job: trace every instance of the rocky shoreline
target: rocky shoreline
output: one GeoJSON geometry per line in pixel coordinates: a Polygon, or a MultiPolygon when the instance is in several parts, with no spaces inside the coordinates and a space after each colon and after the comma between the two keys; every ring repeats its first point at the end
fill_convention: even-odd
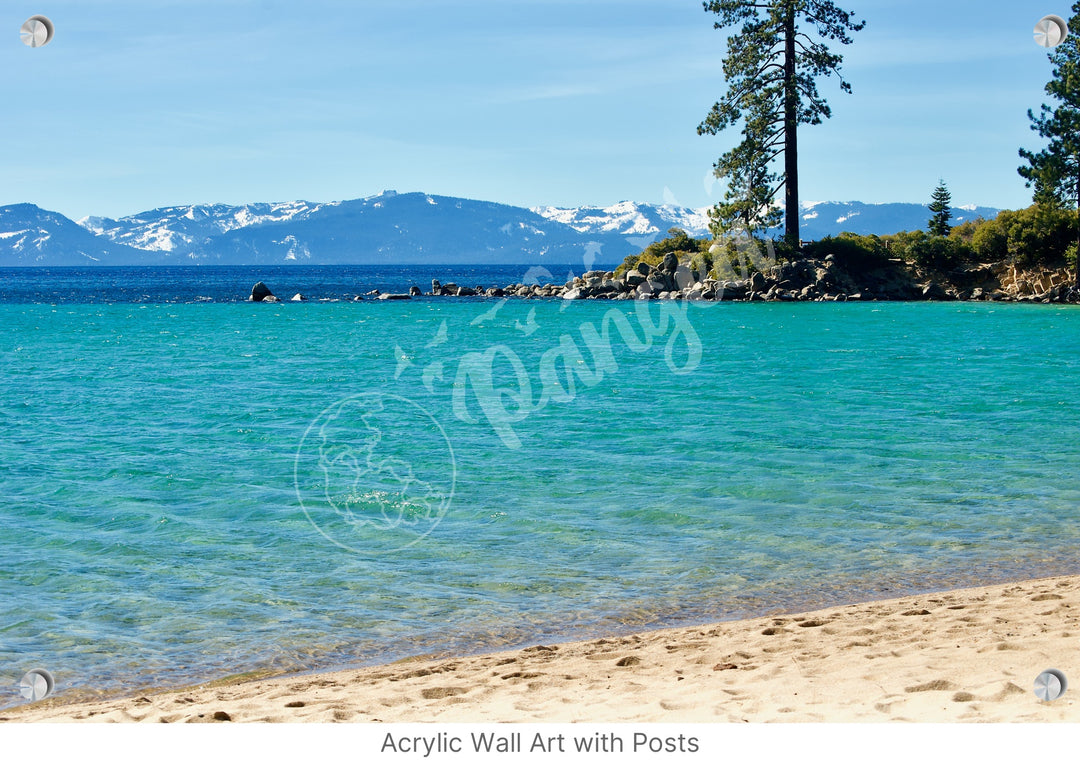
{"type": "MultiPolygon", "coordinates": [[[[772,301],[977,301],[1044,303],[1080,303],[1080,295],[1071,276],[1064,270],[1019,270],[1013,265],[989,265],[971,268],[945,277],[919,276],[902,264],[854,272],[839,265],[829,256],[822,260],[802,259],[781,263],[739,279],[725,280],[710,278],[680,262],[675,253],[667,253],[656,267],[643,262],[622,274],[601,270],[591,270],[562,284],[511,284],[504,287],[465,286],[432,279],[430,294],[413,285],[408,294],[370,291],[352,299],[389,301],[436,296],[578,300],[589,299],[623,300],[772,301]]],[[[248,300],[255,302],[281,302],[263,282],[257,282],[248,300]]],[[[290,301],[309,300],[297,292],[290,301]]]]}

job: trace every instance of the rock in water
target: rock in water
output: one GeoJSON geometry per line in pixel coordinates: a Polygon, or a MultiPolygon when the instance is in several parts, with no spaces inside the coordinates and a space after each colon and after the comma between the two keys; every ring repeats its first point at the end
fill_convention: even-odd
{"type": "Polygon", "coordinates": [[[306,301],[307,297],[300,293],[296,293],[291,299],[291,301],[298,302],[306,301]]]}
{"type": "Polygon", "coordinates": [[[259,281],[253,286],[249,300],[252,301],[262,301],[267,297],[275,295],[270,290],[263,282],[259,281]]]}
{"type": "Polygon", "coordinates": [[[409,293],[410,296],[421,296],[422,294],[421,289],[415,285],[410,288],[409,293]]]}

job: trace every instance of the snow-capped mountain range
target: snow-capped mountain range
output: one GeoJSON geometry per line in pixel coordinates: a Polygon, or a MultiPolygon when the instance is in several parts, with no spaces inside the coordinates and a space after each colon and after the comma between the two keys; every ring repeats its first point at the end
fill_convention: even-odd
{"type": "MultiPolygon", "coordinates": [[[[0,207],[0,265],[237,264],[366,264],[419,263],[527,264],[542,263],[613,265],[678,227],[697,237],[708,236],[708,209],[624,202],[607,207],[540,207],[529,209],[496,203],[418,193],[383,192],[367,198],[330,203],[294,202],[234,206],[221,204],[166,207],[116,219],[90,216],[75,221],[29,204],[0,207]]],[[[926,227],[929,213],[924,205],[847,202],[806,202],[801,209],[803,239],[811,240],[845,231],[886,234],[926,227]]],[[[954,207],[954,224],[975,217],[994,218],[996,208],[954,207]]]]}
{"type": "Polygon", "coordinates": [[[179,253],[210,238],[238,229],[268,223],[301,220],[327,205],[301,201],[271,204],[254,204],[237,207],[222,204],[167,207],[115,220],[93,216],[82,217],[75,222],[94,234],[105,237],[110,241],[145,250],[179,253]]]}

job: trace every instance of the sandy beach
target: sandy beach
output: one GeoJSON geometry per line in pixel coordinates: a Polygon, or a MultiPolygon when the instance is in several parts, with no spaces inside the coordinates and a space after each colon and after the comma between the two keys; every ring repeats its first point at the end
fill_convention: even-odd
{"type": "Polygon", "coordinates": [[[379,667],[197,687],[100,702],[65,704],[61,697],[0,712],[2,721],[179,722],[816,722],[884,721],[973,722],[1080,721],[1080,576],[1068,576],[850,605],[794,615],[781,615],[577,642],[539,645],[514,651],[431,661],[412,660],[379,667]],[[1078,683],[1055,702],[1039,702],[1032,689],[1036,676],[1047,668],[1056,668],[1078,683]]]}

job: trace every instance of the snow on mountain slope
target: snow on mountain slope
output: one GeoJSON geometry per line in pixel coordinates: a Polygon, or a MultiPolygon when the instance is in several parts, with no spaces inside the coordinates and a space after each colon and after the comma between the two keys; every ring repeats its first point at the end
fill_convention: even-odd
{"type": "MultiPolygon", "coordinates": [[[[91,263],[193,264],[368,263],[584,263],[612,266],[664,236],[674,226],[700,238],[709,235],[707,209],[626,201],[605,207],[540,207],[529,209],[497,203],[435,195],[386,191],[365,198],[323,204],[304,201],[239,205],[187,205],[162,208],[116,219],[88,216],[77,223],[27,204],[0,208],[0,263],[8,265],[91,263]]],[[[845,231],[881,235],[926,228],[930,213],[924,204],[870,204],[855,202],[806,202],[801,209],[801,237],[808,241],[845,231]]],[[[993,218],[996,209],[960,205],[954,209],[953,224],[977,217],[993,218]]]]}
{"type": "MultiPolygon", "coordinates": [[[[625,201],[608,207],[559,208],[555,207],[532,208],[537,214],[586,234],[620,234],[630,237],[650,237],[654,240],[664,237],[670,228],[677,226],[696,238],[710,235],[708,208],[693,209],[671,204],[655,205],[625,201]]],[[[813,240],[847,231],[863,234],[887,234],[926,228],[930,213],[925,205],[904,203],[870,204],[856,201],[846,202],[807,201],[800,208],[802,239],[813,240]]],[[[966,205],[953,208],[953,225],[979,217],[990,219],[997,215],[998,209],[966,205]]]]}
{"type": "Polygon", "coordinates": [[[321,204],[302,201],[269,204],[263,203],[235,206],[221,204],[165,207],[115,219],[111,219],[89,216],[79,219],[77,223],[93,233],[118,243],[145,250],[173,253],[182,253],[210,238],[236,230],[264,224],[302,220],[326,207],[334,207],[337,203],[321,204]]]}
{"type": "Polygon", "coordinates": [[[134,264],[151,264],[163,257],[159,254],[145,253],[90,233],[60,213],[44,210],[32,204],[23,203],[0,207],[0,266],[68,266],[134,264]]]}
{"type": "Polygon", "coordinates": [[[586,207],[570,208],[542,207],[532,208],[532,211],[545,218],[568,226],[582,233],[616,233],[626,235],[656,236],[661,238],[673,225],[681,228],[693,236],[703,237],[709,235],[709,221],[706,208],[693,209],[671,204],[655,205],[624,201],[608,207],[586,207]]]}
{"type": "MultiPolygon", "coordinates": [[[[923,230],[927,229],[930,213],[926,205],[906,203],[869,204],[856,201],[846,202],[805,202],[801,208],[800,236],[805,240],[813,240],[847,231],[862,234],[888,235],[903,231],[923,230]]],[[[952,208],[951,224],[955,226],[965,221],[978,218],[993,219],[999,211],[995,208],[966,205],[952,208]]]]}

